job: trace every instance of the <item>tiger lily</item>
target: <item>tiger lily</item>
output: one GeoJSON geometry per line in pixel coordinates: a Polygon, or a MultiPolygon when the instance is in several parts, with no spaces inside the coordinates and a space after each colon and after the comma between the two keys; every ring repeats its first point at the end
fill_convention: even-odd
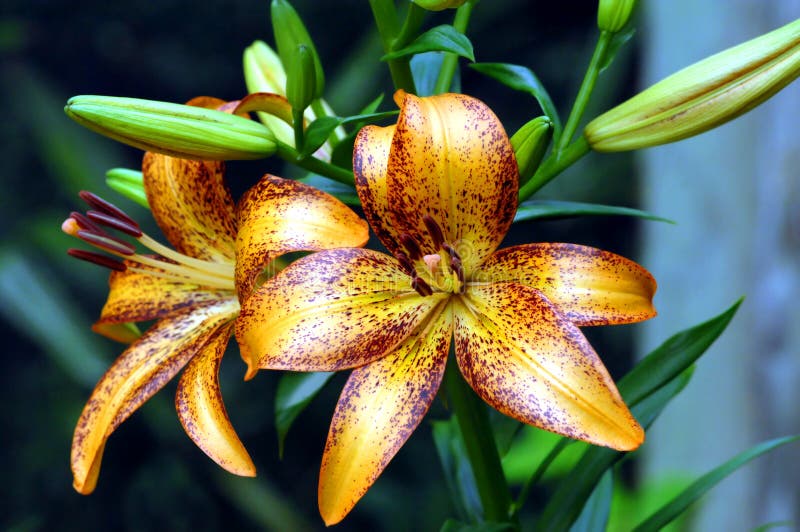
{"type": "Polygon", "coordinates": [[[394,97],[401,110],[397,124],[387,127],[368,126],[359,131],[354,150],[354,166],[359,196],[372,229],[392,255],[356,248],[321,251],[296,261],[260,287],[243,305],[235,333],[251,377],[257,370],[332,371],[353,368],[336,407],[322,459],[318,496],[321,515],[328,525],[340,522],[370,487],[423,418],[440,387],[453,335],[458,368],[474,391],[495,409],[520,421],[567,436],[624,451],[640,446],[644,431],[628,410],[603,364],[578,327],[637,322],[656,315],[651,303],[656,286],[651,274],[634,262],[605,251],[579,245],[546,243],[521,245],[495,251],[512,223],[517,204],[518,170],[511,144],[498,119],[485,104],[469,96],[452,94],[421,98],[399,91],[394,97]]]}
{"type": "Polygon", "coordinates": [[[173,249],[148,236],[130,216],[91,193],[80,193],[92,209],[85,214],[73,213],[63,224],[64,230],[114,257],[74,248],[69,254],[111,268],[109,296],[94,329],[102,333],[118,332],[114,324],[158,320],[146,333],[132,343],[98,382],[77,423],[72,444],[71,462],[75,490],[86,495],[95,489],[105,443],[115,429],[184,367],[175,399],[178,416],[189,438],[221,467],[237,475],[255,476],[254,464],[234,430],[223,405],[217,373],[240,308],[240,302],[249,296],[263,271],[276,257],[291,251],[327,249],[336,246],[364,246],[368,237],[368,225],[337,199],[302,184],[267,174],[235,204],[224,181],[224,163],[213,161],[192,161],[146,152],[143,163],[143,185],[153,216],[173,249]],[[110,234],[108,227],[121,232],[156,254],[140,254],[134,244],[110,234]]]}

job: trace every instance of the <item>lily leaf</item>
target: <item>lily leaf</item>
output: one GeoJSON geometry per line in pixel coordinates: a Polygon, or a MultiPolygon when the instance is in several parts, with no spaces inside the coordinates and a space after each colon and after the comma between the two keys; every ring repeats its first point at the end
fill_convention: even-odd
{"type": "Polygon", "coordinates": [[[534,97],[538,102],[542,110],[553,122],[553,132],[554,144],[561,137],[562,125],[556,107],[544,86],[534,73],[529,68],[518,65],[503,63],[474,63],[469,65],[472,69],[496,80],[512,89],[527,93],[534,97]]]}
{"type": "Polygon", "coordinates": [[[551,200],[529,200],[519,205],[514,222],[536,219],[555,219],[584,216],[611,215],[630,216],[648,220],[664,222],[674,224],[673,221],[641,210],[625,207],[576,202],[551,200]]]}
{"type": "Polygon", "coordinates": [[[304,145],[300,155],[308,156],[321,147],[337,127],[348,124],[369,122],[397,115],[399,111],[388,111],[381,113],[375,113],[355,115],[346,117],[324,116],[315,120],[306,128],[304,145]]]}
{"type": "Polygon", "coordinates": [[[634,529],[634,532],[644,532],[652,530],[659,530],[678,516],[695,501],[726,477],[750,461],[785,444],[800,440],[800,434],[771,440],[761,443],[737,455],[728,461],[701,477],[680,494],[657,511],[634,529]]]}
{"type": "Polygon", "coordinates": [[[500,455],[501,459],[507,454],[515,437],[525,425],[516,420],[493,409],[489,410],[489,417],[497,448],[500,455]]]}
{"type": "MultiPolygon", "coordinates": [[[[352,168],[352,156],[355,137],[359,130],[366,122],[358,122],[352,125],[353,130],[347,134],[344,138],[339,139],[338,143],[334,146],[331,162],[339,167],[352,168]]],[[[357,115],[373,115],[377,110],[384,98],[384,94],[381,93],[361,110],[357,115]]]]}
{"type": "Polygon", "coordinates": [[[609,67],[617,55],[622,46],[630,40],[636,34],[636,28],[631,25],[628,28],[616,33],[611,40],[600,64],[600,72],[602,72],[609,67]]]}
{"type": "Polygon", "coordinates": [[[360,200],[354,187],[342,183],[320,175],[311,174],[306,177],[299,179],[296,181],[304,183],[329,194],[335,197],[347,205],[356,206],[360,206],[360,200]]]}
{"type": "Polygon", "coordinates": [[[383,56],[380,60],[385,60],[396,59],[426,52],[445,52],[454,53],[471,61],[474,61],[474,53],[472,45],[469,39],[463,34],[450,25],[440,25],[429,30],[422,34],[409,45],[399,50],[394,51],[383,56]]]}
{"type": "MultiPolygon", "coordinates": [[[[680,392],[690,379],[693,364],[723,332],[735,314],[740,304],[740,299],[727,310],[712,319],[674,335],[652,352],[622,379],[618,383],[618,389],[636,417],[644,427],[649,426],[672,398],[680,392]]],[[[605,470],[625,455],[609,449],[582,444],[587,450],[571,474],[563,479],[544,511],[541,522],[546,529],[559,530],[567,528],[578,515],[605,470]]]]}
{"type": "MultiPolygon", "coordinates": [[[[415,55],[411,60],[410,65],[418,96],[428,96],[434,94],[435,88],[444,58],[443,54],[435,52],[428,52],[415,55]]],[[[460,70],[456,69],[451,83],[450,92],[461,93],[460,70]]]]}
{"type": "MultiPolygon", "coordinates": [[[[433,439],[444,471],[446,484],[457,513],[463,519],[475,522],[482,521],[484,513],[471,463],[467,456],[457,419],[454,415],[450,420],[433,422],[433,439]]],[[[447,522],[441,530],[460,530],[460,528],[445,528],[460,525],[456,520],[450,526],[447,522]]]]}
{"type": "Polygon", "coordinates": [[[443,525],[439,532],[508,532],[516,530],[514,524],[508,523],[486,522],[470,524],[466,524],[449,518],[443,525]]]}
{"type": "MultiPolygon", "coordinates": [[[[581,442],[577,444],[587,448],[571,473],[562,479],[541,515],[538,529],[548,531],[565,530],[576,520],[602,475],[619,460],[626,455],[605,447],[592,446],[581,442]]],[[[649,427],[672,399],[682,391],[690,380],[693,373],[693,367],[690,367],[631,408],[633,414],[645,428],[649,427]]]]}
{"type": "Polygon", "coordinates": [[[570,532],[590,532],[606,530],[610,512],[613,495],[614,480],[612,470],[607,470],[603,475],[585,505],[579,517],[570,529],[570,532]]]}
{"type": "Polygon", "coordinates": [[[331,372],[321,372],[293,373],[287,372],[281,378],[277,389],[275,403],[275,421],[279,442],[279,456],[283,456],[285,438],[292,424],[296,418],[331,378],[335,374],[331,372]]]}

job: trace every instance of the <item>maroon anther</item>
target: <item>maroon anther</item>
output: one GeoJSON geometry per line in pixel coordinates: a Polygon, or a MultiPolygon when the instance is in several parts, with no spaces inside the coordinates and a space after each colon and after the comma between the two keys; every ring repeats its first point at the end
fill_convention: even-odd
{"type": "Polygon", "coordinates": [[[73,219],[78,224],[79,229],[86,230],[99,234],[105,234],[105,231],[98,225],[86,216],[80,213],[72,211],[69,217],[73,219]]]}
{"type": "Polygon", "coordinates": [[[413,278],[411,285],[413,289],[423,296],[429,296],[433,294],[433,290],[421,277],[417,276],[413,278]]]}
{"type": "Polygon", "coordinates": [[[73,248],[67,249],[67,254],[73,257],[95,264],[117,271],[124,272],[126,269],[126,265],[119,261],[98,253],[73,248]]]}
{"type": "Polygon", "coordinates": [[[441,228],[435,220],[429,215],[426,215],[423,217],[423,221],[432,240],[435,248],[437,250],[441,248],[445,241],[443,233],[441,228]]]}
{"type": "Polygon", "coordinates": [[[420,259],[423,255],[418,243],[412,236],[407,233],[401,233],[398,238],[403,246],[406,250],[411,260],[416,260],[420,259]]]}
{"type": "Polygon", "coordinates": [[[446,243],[445,242],[442,246],[442,247],[449,255],[453,261],[457,261],[456,260],[460,261],[460,257],[458,253],[456,251],[450,244],[446,243]]]}
{"type": "Polygon", "coordinates": [[[80,198],[87,203],[90,207],[107,214],[113,217],[124,221],[134,227],[139,228],[139,225],[129,216],[123,211],[114,205],[91,192],[87,191],[81,191],[79,194],[80,198]]]}
{"type": "Polygon", "coordinates": [[[398,261],[402,270],[406,273],[412,276],[416,275],[415,269],[409,257],[401,251],[396,254],[396,258],[398,261]]]}
{"type": "Polygon", "coordinates": [[[79,230],[76,234],[77,237],[94,246],[112,253],[118,253],[124,255],[133,255],[136,251],[135,247],[128,243],[108,235],[100,234],[85,230],[79,230]]]}
{"type": "Polygon", "coordinates": [[[131,225],[125,220],[112,216],[100,211],[89,210],[85,215],[92,221],[97,223],[120,231],[133,237],[138,238],[143,234],[138,225],[131,225]]]}

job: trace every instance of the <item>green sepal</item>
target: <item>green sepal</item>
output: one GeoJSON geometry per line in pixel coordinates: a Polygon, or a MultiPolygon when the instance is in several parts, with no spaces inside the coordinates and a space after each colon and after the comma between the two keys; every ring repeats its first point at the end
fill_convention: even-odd
{"type": "Polygon", "coordinates": [[[459,32],[452,25],[440,25],[429,30],[419,36],[410,44],[398,50],[393,51],[383,56],[381,60],[386,61],[405,57],[426,52],[444,52],[453,53],[470,60],[474,61],[474,53],[472,45],[470,41],[464,34],[459,32]]]}
{"type": "Polygon", "coordinates": [[[536,99],[545,115],[549,117],[553,125],[553,137],[556,144],[561,135],[562,125],[558,112],[549,94],[539,79],[529,68],[518,65],[502,63],[472,63],[469,67],[515,90],[527,93],[536,99]]]}
{"type": "Polygon", "coordinates": [[[752,460],[783,445],[800,440],[800,435],[779,438],[760,443],[741,453],[699,478],[680,494],[662,507],[635,528],[633,532],[645,532],[653,530],[660,530],[681,514],[694,502],[725,478],[752,460]]]}
{"type": "Polygon", "coordinates": [[[524,184],[534,175],[546,152],[553,134],[552,122],[548,116],[541,116],[531,120],[521,127],[510,139],[516,158],[519,167],[520,183],[524,184]]]}
{"type": "Polygon", "coordinates": [[[278,437],[279,451],[279,457],[283,456],[285,438],[291,426],[296,418],[308,405],[317,394],[333,376],[334,372],[306,372],[300,373],[286,372],[281,377],[277,388],[275,400],[275,424],[278,437]]]}
{"type": "Polygon", "coordinates": [[[183,158],[213,160],[256,159],[271,156],[276,150],[275,138],[268,128],[257,122],[220,111],[198,107],[143,99],[88,95],[81,95],[69,99],[64,110],[68,116],[83,126],[120,142],[145,150],[183,158]]]}
{"type": "Polygon", "coordinates": [[[519,204],[514,222],[518,222],[530,220],[550,220],[587,216],[629,216],[647,220],[674,224],[674,221],[640,210],[626,207],[577,202],[553,200],[529,200],[519,204]]]}

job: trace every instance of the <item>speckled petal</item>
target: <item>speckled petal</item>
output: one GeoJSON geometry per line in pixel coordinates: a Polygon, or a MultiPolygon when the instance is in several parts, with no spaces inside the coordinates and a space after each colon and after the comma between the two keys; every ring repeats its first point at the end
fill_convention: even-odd
{"type": "Polygon", "coordinates": [[[368,227],[366,222],[358,217],[351,209],[334,197],[302,183],[269,175],[265,176],[243,196],[238,207],[239,230],[236,241],[236,286],[241,299],[245,299],[251,293],[256,279],[264,267],[277,257],[290,251],[311,251],[327,249],[364,246],[368,239],[368,227]]]}
{"type": "Polygon", "coordinates": [[[472,277],[475,282],[513,282],[539,289],[558,309],[560,313],[578,326],[617,324],[638,322],[654,317],[656,312],[652,304],[652,299],[656,290],[656,282],[649,272],[631,260],[609,252],[590,247],[573,244],[549,243],[536,243],[500,249],[490,257],[472,277]]]}
{"type": "MultiPolygon", "coordinates": [[[[511,224],[517,207],[518,168],[511,144],[499,120],[483,102],[465,95],[450,94],[421,98],[398,91],[395,97],[402,109],[393,138],[387,166],[387,192],[391,213],[392,230],[396,233],[405,232],[413,236],[428,235],[422,218],[428,214],[442,227],[446,240],[452,243],[460,255],[467,275],[500,244],[511,224]]],[[[424,253],[436,252],[427,237],[422,243],[424,253]]]]}
{"type": "Polygon", "coordinates": [[[249,368],[247,378],[252,377],[258,369],[276,369],[300,371],[333,371],[360,366],[381,358],[408,337],[445,295],[422,297],[410,288],[410,279],[389,256],[368,249],[350,248],[318,252],[300,259],[266,282],[248,299],[242,303],[242,310],[236,325],[236,336],[242,356],[249,368]]]}
{"type": "Polygon", "coordinates": [[[201,450],[219,465],[231,473],[243,476],[255,477],[256,469],[249,455],[237,435],[231,423],[224,405],[219,385],[219,367],[229,341],[233,325],[232,323],[216,331],[200,352],[187,365],[180,378],[175,401],[178,416],[187,434],[201,450]]]}
{"type": "Polygon", "coordinates": [[[234,243],[236,228],[234,213],[234,203],[224,180],[224,163],[217,161],[204,161],[186,160],[149,152],[144,155],[142,166],[145,192],[153,215],[163,233],[176,250],[188,256],[218,262],[230,262],[235,258],[234,243]]]}
{"type": "MultiPolygon", "coordinates": [[[[139,322],[164,318],[195,306],[225,299],[231,299],[235,297],[232,291],[209,289],[196,284],[177,282],[145,273],[129,270],[122,272],[113,271],[109,278],[109,294],[97,324],[139,322]]],[[[153,267],[136,264],[137,268],[146,271],[157,271],[153,267]]]]}
{"type": "Polygon", "coordinates": [[[624,403],[602,362],[578,328],[560,314],[538,290],[512,283],[496,283],[491,285],[471,286],[465,296],[454,301],[456,321],[455,334],[457,360],[465,379],[485,401],[503,413],[523,422],[570,437],[621,450],[636,449],[644,440],[644,432],[624,403]]]}
{"type": "Polygon", "coordinates": [[[357,191],[366,217],[375,234],[393,255],[399,250],[397,236],[394,231],[388,212],[389,208],[386,185],[387,164],[393,135],[396,129],[394,125],[388,127],[366,126],[360,130],[354,143],[353,160],[353,166],[357,191]]]}
{"type": "Polygon", "coordinates": [[[342,520],[375,481],[419,424],[433,401],[442,380],[452,334],[452,314],[446,302],[442,302],[423,331],[410,337],[392,353],[377,361],[353,370],[338,402],[333,418],[323,456],[318,492],[320,513],[328,527],[342,520]]]}
{"type": "Polygon", "coordinates": [[[160,321],[127,349],[114,363],[97,384],[81,415],[75,430],[72,444],[71,463],[74,480],[73,485],[78,492],[88,494],[94,490],[104,447],[108,438],[119,425],[172,378],[203,346],[216,330],[234,317],[238,305],[234,299],[192,309],[160,321]]]}

